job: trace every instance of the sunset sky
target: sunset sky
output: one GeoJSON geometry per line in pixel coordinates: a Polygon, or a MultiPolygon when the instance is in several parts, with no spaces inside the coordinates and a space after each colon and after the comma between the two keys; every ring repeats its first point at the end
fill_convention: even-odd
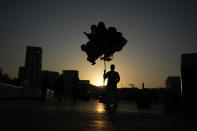
{"type": "Polygon", "coordinates": [[[197,2],[190,0],[77,0],[2,0],[0,3],[0,64],[0,68],[11,77],[17,77],[19,64],[24,66],[26,46],[41,46],[43,50],[43,69],[48,70],[61,72],[63,70],[78,70],[80,79],[85,80],[90,80],[92,84],[102,83],[102,76],[104,68],[103,61],[97,60],[94,66],[86,60],[86,53],[81,51],[80,46],[88,41],[83,32],[90,32],[90,28],[91,24],[96,24],[101,21],[105,22],[106,26],[115,26],[117,30],[123,33],[128,42],[121,52],[115,53],[114,58],[111,62],[107,63],[108,71],[111,63],[116,64],[116,70],[120,73],[121,80],[118,87],[128,87],[131,82],[141,89],[141,83],[145,82],[145,88],[165,87],[165,79],[169,76],[175,76],[180,75],[180,63],[182,53],[197,53],[197,2]]]}

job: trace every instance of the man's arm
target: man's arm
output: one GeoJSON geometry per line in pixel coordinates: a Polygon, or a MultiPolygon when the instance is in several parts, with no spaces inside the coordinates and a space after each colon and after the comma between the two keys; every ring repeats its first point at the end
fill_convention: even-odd
{"type": "Polygon", "coordinates": [[[119,80],[120,82],[120,77],[118,71],[117,73],[117,80],[116,78],[118,84],[119,80]]]}
{"type": "Polygon", "coordinates": [[[107,77],[108,73],[106,73],[106,71],[105,69],[104,72],[103,77],[105,80],[108,76],[107,77]]]}

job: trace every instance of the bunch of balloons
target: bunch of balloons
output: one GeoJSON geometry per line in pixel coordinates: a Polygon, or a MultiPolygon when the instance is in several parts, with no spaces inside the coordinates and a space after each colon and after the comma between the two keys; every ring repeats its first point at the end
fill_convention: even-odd
{"type": "Polygon", "coordinates": [[[111,61],[112,59],[113,54],[117,51],[117,52],[122,50],[122,48],[126,45],[127,41],[123,36],[121,32],[117,32],[117,28],[113,27],[106,28],[105,24],[103,22],[99,22],[98,25],[92,25],[91,28],[91,32],[89,33],[84,32],[84,34],[88,37],[89,41],[85,44],[82,44],[81,46],[81,50],[87,53],[87,60],[92,63],[92,65],[96,64],[95,60],[96,61],[98,58],[102,58],[100,59],[106,61],[111,61]]]}

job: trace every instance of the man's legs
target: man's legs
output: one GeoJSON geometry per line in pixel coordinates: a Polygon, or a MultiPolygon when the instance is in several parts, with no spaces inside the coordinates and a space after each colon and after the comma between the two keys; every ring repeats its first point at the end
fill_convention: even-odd
{"type": "Polygon", "coordinates": [[[113,88],[112,93],[112,100],[114,107],[118,107],[117,102],[117,92],[116,88],[113,88]]]}
{"type": "Polygon", "coordinates": [[[106,90],[106,99],[107,107],[111,106],[110,105],[110,98],[111,96],[110,87],[107,87],[106,90]]]}

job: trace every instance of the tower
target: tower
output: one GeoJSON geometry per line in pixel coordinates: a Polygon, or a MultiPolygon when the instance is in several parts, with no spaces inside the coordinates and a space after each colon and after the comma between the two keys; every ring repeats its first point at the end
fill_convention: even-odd
{"type": "Polygon", "coordinates": [[[197,83],[197,53],[192,53],[190,54],[182,54],[181,71],[181,78],[183,102],[183,109],[185,113],[195,113],[197,109],[195,100],[196,101],[197,83]]]}
{"type": "Polygon", "coordinates": [[[76,72],[78,75],[78,71],[76,70],[63,70],[64,85],[64,93],[65,99],[69,99],[71,96],[71,94],[73,86],[73,77],[76,72]]]}
{"type": "Polygon", "coordinates": [[[40,80],[41,76],[42,60],[42,49],[41,47],[37,47],[27,46],[26,51],[25,65],[24,70],[25,74],[24,72],[25,81],[27,82],[26,88],[30,88],[32,89],[34,93],[32,94],[35,96],[39,96],[40,94],[40,80]]]}

